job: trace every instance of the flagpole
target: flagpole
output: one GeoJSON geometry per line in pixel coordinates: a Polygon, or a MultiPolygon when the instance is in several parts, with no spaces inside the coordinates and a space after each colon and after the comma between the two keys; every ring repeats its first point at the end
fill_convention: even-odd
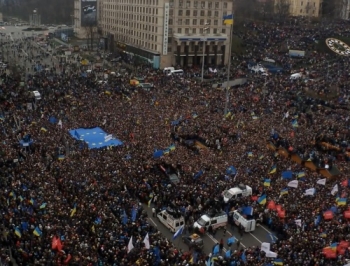
{"type": "MultiPolygon", "coordinates": [[[[228,111],[229,97],[230,96],[229,94],[230,84],[229,86],[230,76],[230,70],[231,60],[232,46],[233,28],[233,24],[234,22],[233,17],[232,18],[232,23],[230,26],[230,32],[229,39],[230,37],[229,44],[228,62],[227,71],[227,80],[226,89],[226,93],[225,98],[226,96],[225,103],[224,115],[226,115],[228,111]]],[[[232,7],[232,16],[233,16],[233,6],[232,7]]]]}

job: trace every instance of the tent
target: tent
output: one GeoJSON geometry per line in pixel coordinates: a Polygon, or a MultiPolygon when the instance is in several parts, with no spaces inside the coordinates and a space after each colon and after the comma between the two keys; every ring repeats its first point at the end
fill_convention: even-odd
{"type": "Polygon", "coordinates": [[[289,152],[284,148],[279,148],[278,150],[278,154],[286,158],[290,157],[289,156],[289,152]]]}
{"type": "Polygon", "coordinates": [[[304,163],[305,167],[306,167],[312,171],[316,171],[317,169],[316,165],[311,161],[307,161],[304,163]]]}
{"type": "Polygon", "coordinates": [[[267,147],[269,149],[273,151],[276,151],[276,147],[275,146],[272,142],[268,142],[267,147]]]}
{"type": "Polygon", "coordinates": [[[317,173],[318,172],[323,176],[327,178],[332,178],[340,175],[341,173],[337,167],[335,166],[334,166],[330,169],[323,168],[317,169],[317,173]]]}
{"type": "Polygon", "coordinates": [[[291,159],[294,163],[295,162],[299,164],[302,164],[303,160],[302,159],[298,154],[294,153],[291,155],[291,159]]]}
{"type": "Polygon", "coordinates": [[[164,155],[164,152],[161,150],[156,150],[153,155],[154,158],[159,158],[164,155]]]}

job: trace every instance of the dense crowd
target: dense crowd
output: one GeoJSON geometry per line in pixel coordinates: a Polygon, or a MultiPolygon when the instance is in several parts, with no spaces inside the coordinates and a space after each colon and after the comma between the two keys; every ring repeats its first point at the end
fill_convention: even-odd
{"type": "MultiPolygon", "coordinates": [[[[155,88],[149,91],[131,88],[127,77],[109,77],[108,83],[98,83],[94,72],[83,76],[80,71],[63,73],[54,68],[29,75],[23,87],[9,75],[2,75],[1,94],[1,192],[2,245],[9,248],[17,265],[208,265],[211,260],[208,253],[192,258],[168,240],[149,222],[145,208],[152,197],[152,207],[159,209],[170,206],[181,209],[186,219],[187,229],[201,215],[213,207],[214,200],[219,201],[222,209],[238,209],[245,206],[254,206],[254,217],[276,234],[277,240],[271,244],[271,249],[283,265],[344,265],[349,257],[349,250],[338,248],[335,258],[324,252],[324,248],[336,243],[346,246],[349,240],[349,223],[343,214],[348,204],[338,204],[337,198],[348,198],[349,189],[346,180],[350,170],[346,151],[349,144],[349,130],[347,70],[348,59],[334,54],[316,53],[312,44],[302,44],[301,38],[314,40],[347,34],[349,26],[343,22],[337,22],[326,26],[293,23],[278,26],[267,24],[260,25],[252,23],[246,25],[247,31],[239,33],[251,58],[239,58],[240,66],[231,68],[232,76],[245,75],[250,80],[247,84],[231,89],[228,112],[224,114],[225,92],[211,87],[211,82],[202,84],[196,79],[169,76],[145,67],[132,74],[152,79],[155,88]],[[99,149],[91,149],[69,135],[68,130],[79,128],[91,128],[98,126],[124,142],[122,146],[99,149]],[[249,73],[245,63],[248,59],[259,62],[265,57],[272,58],[287,69],[312,73],[317,77],[308,82],[290,79],[290,73],[265,76],[249,73]],[[292,150],[305,160],[309,159],[319,166],[331,165],[342,173],[334,179],[327,180],[325,185],[319,183],[323,176],[267,148],[269,141],[276,146],[292,150]],[[220,196],[223,191],[241,183],[252,186],[254,196],[240,199],[225,205],[220,196]],[[306,50],[306,59],[293,59],[279,50],[285,43],[292,48],[306,50]],[[299,183],[297,188],[289,187],[288,193],[281,193],[291,180],[280,178],[284,171],[292,171],[299,183]],[[160,164],[178,174],[181,181],[174,186],[159,168],[160,164]],[[194,149],[178,141],[191,139],[201,140],[208,148],[194,149]],[[340,149],[330,150],[315,145],[320,137],[340,149]],[[160,158],[154,158],[154,151],[166,148],[173,144],[176,148],[160,158]],[[234,177],[225,176],[228,166],[234,166],[238,171],[234,177]],[[41,92],[41,100],[34,100],[29,91],[41,92]],[[32,144],[23,147],[19,142],[25,138],[33,140],[32,144]],[[322,213],[331,210],[333,218],[326,220],[322,213]],[[255,200],[266,194],[266,204],[260,204],[255,200]],[[127,247],[132,236],[134,248],[129,253],[127,247]],[[305,191],[311,188],[317,189],[313,195],[305,195],[305,191]],[[151,247],[145,246],[144,239],[148,233],[151,247]],[[274,209],[277,204],[284,211],[284,215],[274,209]]],[[[270,259],[257,247],[244,247],[236,245],[230,257],[221,256],[214,260],[212,265],[271,265],[278,260],[270,259]]],[[[28,50],[29,58],[42,49],[24,41],[20,49],[28,50]]],[[[3,263],[9,263],[8,253],[3,252],[3,263]]]]}

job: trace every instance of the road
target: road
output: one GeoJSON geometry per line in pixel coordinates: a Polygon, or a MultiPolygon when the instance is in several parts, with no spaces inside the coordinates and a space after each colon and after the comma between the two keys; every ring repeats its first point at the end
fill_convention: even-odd
{"type": "MultiPolygon", "coordinates": [[[[241,237],[236,226],[233,230],[232,228],[228,228],[225,236],[223,230],[218,230],[214,236],[210,234],[206,233],[203,236],[204,248],[203,252],[207,255],[211,253],[215,244],[220,242],[222,238],[225,244],[224,247],[223,252],[226,252],[230,247],[227,246],[227,239],[233,236],[236,240],[240,239],[240,248],[248,248],[254,246],[259,246],[260,248],[262,242],[267,242],[271,243],[272,241],[270,237],[271,232],[264,226],[257,226],[256,230],[251,233],[246,233],[241,237]]],[[[150,223],[154,226],[178,248],[188,252],[189,250],[188,246],[183,243],[180,237],[172,241],[173,234],[161,223],[160,223],[156,217],[154,219],[152,216],[152,210],[146,205],[144,205],[144,208],[147,212],[149,219],[150,223]]],[[[231,247],[231,250],[236,250],[238,245],[233,244],[231,247]]]]}

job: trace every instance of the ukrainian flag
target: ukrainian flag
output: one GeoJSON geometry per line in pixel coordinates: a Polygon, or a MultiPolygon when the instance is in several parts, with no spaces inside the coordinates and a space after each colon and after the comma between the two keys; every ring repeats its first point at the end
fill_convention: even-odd
{"type": "Polygon", "coordinates": [[[41,127],[41,129],[40,130],[44,132],[47,132],[47,129],[45,127],[41,127]]]}
{"type": "Polygon", "coordinates": [[[273,263],[275,264],[273,265],[283,265],[283,260],[281,259],[275,259],[273,263]]]}
{"type": "Polygon", "coordinates": [[[21,232],[17,226],[14,232],[16,236],[17,235],[20,239],[22,235],[21,236],[21,232]]]}
{"type": "Polygon", "coordinates": [[[280,195],[284,195],[288,194],[288,189],[287,188],[282,190],[281,189],[280,195]]]}
{"type": "Polygon", "coordinates": [[[174,151],[176,148],[174,144],[171,145],[171,147],[170,145],[168,149],[171,151],[174,151]]]}
{"type": "Polygon", "coordinates": [[[151,204],[153,197],[148,201],[148,207],[152,206],[151,205],[151,204]]]}
{"type": "Polygon", "coordinates": [[[266,195],[265,194],[261,196],[260,196],[257,201],[258,201],[259,204],[262,205],[266,204],[266,195]]]}
{"type": "Polygon", "coordinates": [[[164,150],[163,152],[164,156],[165,154],[169,154],[170,150],[169,148],[168,148],[164,150]]]}
{"type": "Polygon", "coordinates": [[[304,171],[300,172],[297,174],[297,176],[298,178],[305,177],[305,175],[306,175],[304,171]]]}
{"type": "Polygon", "coordinates": [[[15,195],[13,191],[12,190],[9,194],[10,197],[11,195],[11,197],[15,195]]]}
{"type": "Polygon", "coordinates": [[[298,126],[298,121],[296,119],[292,121],[292,127],[297,128],[298,126]]]}
{"type": "Polygon", "coordinates": [[[20,201],[22,202],[24,199],[22,196],[19,196],[20,201]]]}
{"type": "Polygon", "coordinates": [[[269,179],[265,179],[264,182],[264,186],[266,187],[270,187],[271,180],[269,179]]]}
{"type": "Polygon", "coordinates": [[[194,113],[193,112],[192,117],[194,119],[198,117],[198,114],[194,113]]]}
{"type": "Polygon", "coordinates": [[[327,237],[327,234],[324,232],[320,234],[320,237],[325,238],[327,237]]]}
{"type": "Polygon", "coordinates": [[[36,227],[33,232],[34,235],[40,237],[42,235],[42,231],[37,227],[36,227]]]}
{"type": "Polygon", "coordinates": [[[65,155],[59,155],[58,158],[58,160],[64,160],[65,159],[65,155]]]}
{"type": "Polygon", "coordinates": [[[73,217],[77,210],[76,209],[76,204],[74,204],[74,206],[71,212],[70,217],[73,217]]]}
{"type": "Polygon", "coordinates": [[[343,206],[347,204],[347,199],[345,198],[341,198],[337,199],[337,205],[339,206],[343,206]]]}
{"type": "Polygon", "coordinates": [[[334,251],[336,251],[338,244],[339,243],[332,243],[330,246],[330,248],[334,251]]]}
{"type": "Polygon", "coordinates": [[[233,25],[234,21],[234,15],[232,14],[231,14],[224,16],[223,19],[225,25],[233,25]]]}
{"type": "Polygon", "coordinates": [[[277,169],[276,165],[272,166],[272,167],[269,173],[269,174],[273,174],[276,173],[277,169]]]}
{"type": "Polygon", "coordinates": [[[41,203],[40,209],[42,209],[46,208],[47,204],[48,203],[43,203],[42,205],[41,203]]]}
{"type": "Polygon", "coordinates": [[[33,206],[35,202],[34,199],[31,198],[30,202],[33,206]]]}
{"type": "Polygon", "coordinates": [[[248,157],[253,157],[253,152],[248,152],[248,157]]]}
{"type": "Polygon", "coordinates": [[[232,115],[230,111],[226,113],[225,118],[228,118],[232,115]]]}

